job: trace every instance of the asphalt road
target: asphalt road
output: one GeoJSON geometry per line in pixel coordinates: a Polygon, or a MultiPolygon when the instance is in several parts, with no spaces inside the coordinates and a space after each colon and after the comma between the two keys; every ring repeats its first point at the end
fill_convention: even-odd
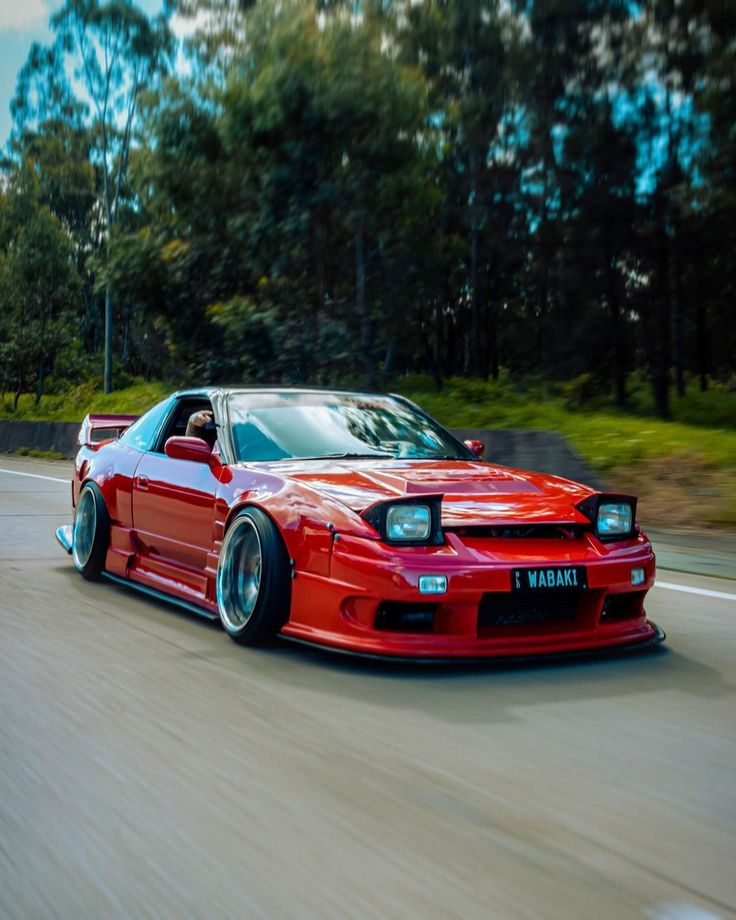
{"type": "Polygon", "coordinates": [[[108,583],[86,584],[54,541],[52,530],[70,516],[66,465],[1,457],[0,467],[31,475],[0,474],[0,918],[224,917],[653,918],[688,920],[736,915],[736,582],[667,572],[650,596],[649,613],[669,634],[666,651],[634,657],[512,669],[429,670],[364,665],[287,645],[263,652],[236,647],[218,627],[108,583]]]}

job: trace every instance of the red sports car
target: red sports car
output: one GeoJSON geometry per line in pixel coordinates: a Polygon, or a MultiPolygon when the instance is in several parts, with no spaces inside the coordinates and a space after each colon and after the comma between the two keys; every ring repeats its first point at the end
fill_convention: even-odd
{"type": "Polygon", "coordinates": [[[220,622],[235,641],[253,645],[276,637],[364,655],[430,660],[555,655],[658,644],[665,634],[645,617],[644,600],[654,581],[655,559],[651,544],[635,522],[636,498],[602,493],[562,478],[501,467],[479,460],[480,442],[461,443],[407,399],[381,394],[303,389],[207,388],[177,392],[140,417],[89,415],[82,425],[72,487],[74,523],[58,529],[57,537],[86,579],[102,576],[169,600],[220,622]]]}

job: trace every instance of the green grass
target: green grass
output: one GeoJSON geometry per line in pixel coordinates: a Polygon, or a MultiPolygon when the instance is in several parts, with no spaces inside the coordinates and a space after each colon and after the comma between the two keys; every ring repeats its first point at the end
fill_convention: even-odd
{"type": "Polygon", "coordinates": [[[421,378],[407,378],[406,382],[396,381],[394,389],[413,400],[444,424],[451,427],[551,429],[561,433],[590,465],[601,472],[640,461],[659,460],[671,457],[688,458],[705,465],[720,468],[736,467],[736,417],[731,426],[711,427],[659,420],[653,417],[620,412],[612,408],[571,408],[569,399],[543,392],[540,387],[518,387],[506,382],[496,384],[475,380],[451,379],[439,393],[421,378]]]}
{"type": "Polygon", "coordinates": [[[36,448],[20,447],[15,452],[16,455],[21,456],[25,456],[33,458],[49,460],[64,460],[68,459],[65,454],[55,450],[44,450],[36,448]]]}
{"type": "Polygon", "coordinates": [[[59,421],[81,421],[88,412],[119,414],[141,414],[175,389],[171,385],[160,382],[150,383],[140,383],[107,395],[98,391],[90,384],[84,384],[74,388],[61,395],[52,395],[44,396],[39,405],[35,405],[34,397],[29,394],[21,395],[16,413],[12,411],[12,398],[6,393],[0,403],[0,419],[59,421]]]}
{"type": "MultiPolygon", "coordinates": [[[[704,392],[700,391],[696,379],[688,379],[685,396],[681,398],[673,394],[671,401],[672,417],[674,421],[690,425],[718,428],[729,428],[736,429],[736,379],[732,378],[728,383],[710,381],[708,390],[704,392]]],[[[654,412],[651,389],[647,381],[640,378],[632,386],[631,401],[633,410],[638,414],[653,416],[654,412]]]]}

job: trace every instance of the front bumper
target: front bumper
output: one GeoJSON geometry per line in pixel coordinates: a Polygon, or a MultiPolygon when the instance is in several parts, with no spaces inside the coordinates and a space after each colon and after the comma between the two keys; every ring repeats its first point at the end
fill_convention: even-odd
{"type": "Polygon", "coordinates": [[[484,662],[510,666],[528,664],[536,662],[549,663],[570,661],[577,659],[593,659],[597,657],[610,657],[652,651],[666,639],[666,633],[655,624],[649,621],[652,631],[650,637],[626,643],[620,642],[608,645],[598,645],[590,647],[564,649],[551,652],[543,652],[533,651],[525,653],[503,655],[497,652],[483,654],[431,655],[418,652],[408,655],[393,654],[384,650],[379,653],[362,652],[352,648],[325,644],[298,638],[286,633],[281,636],[291,642],[334,654],[341,654],[368,660],[423,665],[448,665],[476,664],[484,662]]]}
{"type": "Polygon", "coordinates": [[[433,661],[494,658],[516,661],[539,656],[557,657],[619,649],[648,648],[664,640],[664,632],[646,618],[643,597],[654,582],[655,560],[651,545],[644,535],[620,545],[602,544],[591,536],[569,541],[504,539],[500,540],[476,539],[449,534],[443,547],[390,548],[376,541],[345,537],[334,546],[329,577],[301,571],[292,583],[292,615],[281,631],[285,638],[361,655],[433,661]],[[511,598],[511,569],[526,566],[585,566],[588,588],[576,595],[574,613],[564,617],[542,616],[532,621],[496,622],[482,617],[483,598],[511,598]],[[419,631],[378,628],[380,606],[386,602],[436,605],[431,630],[419,631]],[[438,596],[422,595],[417,586],[421,574],[446,574],[448,591],[438,596]],[[632,585],[633,568],[644,569],[644,583],[632,585]]]}

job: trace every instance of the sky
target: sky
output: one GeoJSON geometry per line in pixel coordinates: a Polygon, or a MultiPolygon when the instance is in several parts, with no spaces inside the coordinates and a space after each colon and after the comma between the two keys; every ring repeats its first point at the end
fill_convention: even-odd
{"type": "MultiPolygon", "coordinates": [[[[6,145],[11,129],[10,103],[14,94],[17,74],[25,61],[33,41],[49,44],[53,36],[48,24],[51,15],[63,5],[63,0],[0,0],[0,149],[6,145]]],[[[157,14],[162,8],[162,0],[137,0],[137,5],[149,15],[157,14]]]]}

